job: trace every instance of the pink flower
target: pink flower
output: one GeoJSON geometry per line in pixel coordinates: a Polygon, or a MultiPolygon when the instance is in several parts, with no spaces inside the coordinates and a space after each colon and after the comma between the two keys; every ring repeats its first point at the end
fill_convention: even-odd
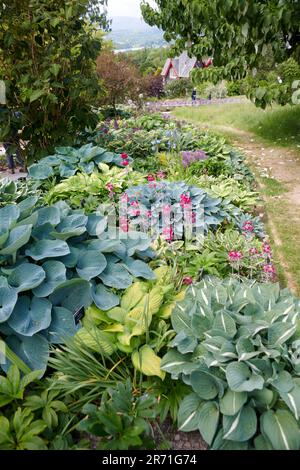
{"type": "Polygon", "coordinates": [[[148,182],[152,182],[155,181],[155,177],[153,175],[149,174],[147,177],[148,182]]]}
{"type": "Polygon", "coordinates": [[[133,201],[129,204],[133,207],[139,207],[139,205],[138,201],[133,201]]]}
{"type": "Polygon", "coordinates": [[[259,254],[259,252],[257,248],[253,247],[251,249],[250,247],[249,254],[253,256],[259,254]]]}
{"type": "Polygon", "coordinates": [[[183,207],[191,203],[191,199],[188,195],[184,194],[183,193],[180,197],[180,203],[181,207],[183,207]]]}
{"type": "Polygon", "coordinates": [[[128,159],[128,155],[125,153],[123,153],[122,152],[121,157],[123,160],[127,160],[128,159]]]}
{"type": "Polygon", "coordinates": [[[109,183],[107,185],[106,183],[106,188],[111,192],[112,192],[114,188],[113,184],[109,183]]]}
{"type": "Polygon", "coordinates": [[[173,239],[173,231],[172,227],[166,227],[162,230],[162,234],[163,234],[165,239],[167,240],[165,241],[172,241],[173,239]]]}
{"type": "Polygon", "coordinates": [[[170,214],[171,210],[171,206],[168,204],[167,204],[163,206],[162,210],[163,214],[167,215],[170,214]]]}
{"type": "Polygon", "coordinates": [[[127,217],[123,217],[125,216],[121,217],[120,218],[120,227],[123,232],[127,232],[129,231],[129,227],[127,217]]]}
{"type": "Polygon", "coordinates": [[[194,212],[192,212],[192,223],[196,223],[197,218],[196,217],[196,213],[194,212]]]}
{"type": "Polygon", "coordinates": [[[250,220],[246,221],[245,221],[242,227],[243,231],[248,232],[253,232],[254,230],[254,226],[252,221],[250,220]]]}
{"type": "Polygon", "coordinates": [[[157,183],[153,182],[149,183],[149,188],[154,188],[154,190],[157,186],[157,183]]]}
{"type": "Polygon", "coordinates": [[[191,285],[193,282],[193,281],[192,277],[186,276],[188,277],[184,277],[183,280],[183,284],[187,285],[191,285]]]}
{"type": "Polygon", "coordinates": [[[156,174],[157,177],[161,179],[163,179],[167,176],[166,175],[163,171],[158,171],[156,174]]]}
{"type": "Polygon", "coordinates": [[[276,270],[274,265],[271,263],[269,264],[267,264],[263,266],[263,270],[266,274],[270,274],[272,275],[276,274],[276,270]]]}
{"type": "Polygon", "coordinates": [[[230,251],[228,254],[230,262],[237,262],[243,258],[243,254],[241,252],[237,251],[230,251]]]}
{"type": "Polygon", "coordinates": [[[129,161],[124,159],[122,162],[122,165],[126,167],[127,166],[129,165],[129,161]]]}
{"type": "Polygon", "coordinates": [[[128,200],[128,195],[125,193],[124,192],[121,196],[121,200],[124,202],[127,202],[128,200]]]}
{"type": "Polygon", "coordinates": [[[271,248],[269,244],[265,242],[264,241],[263,248],[263,252],[267,254],[271,254],[271,248]]]}
{"type": "Polygon", "coordinates": [[[150,210],[148,210],[146,214],[148,218],[152,217],[152,211],[150,210]]]}

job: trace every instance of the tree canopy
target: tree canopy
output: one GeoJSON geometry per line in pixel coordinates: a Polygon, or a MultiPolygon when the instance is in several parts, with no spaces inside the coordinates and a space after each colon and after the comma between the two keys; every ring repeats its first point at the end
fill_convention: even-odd
{"type": "MultiPolygon", "coordinates": [[[[300,38],[300,0],[223,0],[156,0],[156,8],[152,7],[144,0],[142,7],[143,16],[147,23],[158,26],[165,31],[165,39],[174,41],[174,54],[188,48],[191,55],[195,55],[199,58],[208,57],[214,57],[214,72],[223,78],[242,78],[246,72],[255,69],[271,53],[275,62],[281,62],[293,54],[299,58],[300,38]]],[[[206,70],[205,75],[214,73],[206,70]]]]}
{"type": "Polygon", "coordinates": [[[27,153],[36,157],[48,152],[55,145],[74,140],[74,134],[88,125],[92,125],[95,119],[91,107],[101,90],[96,72],[96,59],[101,49],[102,37],[100,30],[108,27],[103,7],[107,0],[27,0],[1,0],[0,7],[0,79],[5,82],[7,107],[2,110],[0,121],[0,141],[10,141],[16,133],[17,126],[22,139],[27,142],[27,153]],[[16,112],[18,112],[19,118],[16,123],[16,112]]]}

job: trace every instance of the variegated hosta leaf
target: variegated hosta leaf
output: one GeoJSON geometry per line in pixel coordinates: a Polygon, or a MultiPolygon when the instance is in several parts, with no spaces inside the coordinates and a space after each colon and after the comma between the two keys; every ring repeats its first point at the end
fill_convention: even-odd
{"type": "Polygon", "coordinates": [[[132,355],[132,362],[135,369],[139,371],[143,374],[147,376],[158,376],[163,380],[165,377],[165,373],[161,369],[161,358],[156,355],[153,350],[147,345],[143,345],[138,351],[134,351],[132,355]]]}
{"type": "Polygon", "coordinates": [[[197,370],[191,373],[191,385],[194,391],[202,398],[206,400],[214,399],[217,395],[221,398],[223,396],[225,383],[220,379],[218,377],[214,376],[212,372],[203,370],[197,370]]]}
{"type": "Polygon", "coordinates": [[[261,417],[260,422],[262,435],[271,442],[273,449],[278,450],[299,450],[300,444],[300,435],[297,421],[289,411],[279,409],[275,412],[271,410],[264,413],[261,417]]]}
{"type": "Polygon", "coordinates": [[[175,350],[170,350],[163,358],[161,364],[161,369],[171,374],[173,378],[177,378],[181,374],[189,374],[193,371],[199,369],[199,364],[192,362],[192,354],[186,354],[184,355],[175,350]]]}
{"type": "Polygon", "coordinates": [[[219,420],[219,407],[215,401],[209,401],[202,404],[199,409],[198,428],[202,436],[207,443],[211,445],[217,429],[219,420]]]}
{"type": "Polygon", "coordinates": [[[180,404],[178,412],[178,430],[180,431],[189,432],[197,430],[199,426],[199,414],[201,405],[203,402],[200,398],[196,393],[191,393],[184,398],[180,404]]]}
{"type": "Polygon", "coordinates": [[[232,362],[227,366],[226,371],[226,376],[230,389],[237,392],[249,392],[257,389],[260,390],[264,387],[264,380],[262,376],[255,373],[251,371],[251,370],[246,364],[237,362],[232,362]]]}
{"type": "Polygon", "coordinates": [[[268,329],[268,341],[270,346],[273,347],[278,347],[285,343],[289,338],[293,336],[297,328],[297,325],[292,323],[286,322],[287,323],[280,322],[278,322],[274,324],[268,329]]]}
{"type": "Polygon", "coordinates": [[[300,416],[300,385],[294,385],[294,387],[287,392],[279,391],[280,396],[285,402],[295,417],[297,421],[299,420],[300,416]]]}
{"type": "Polygon", "coordinates": [[[232,416],[223,415],[223,439],[232,441],[243,442],[248,441],[251,437],[255,435],[257,427],[257,419],[256,414],[254,410],[251,406],[243,406],[240,410],[236,415],[232,416]]]}
{"type": "Polygon", "coordinates": [[[232,416],[236,415],[247,401],[249,395],[245,392],[235,392],[229,389],[228,389],[223,397],[221,398],[220,403],[220,410],[223,415],[232,416]]]}

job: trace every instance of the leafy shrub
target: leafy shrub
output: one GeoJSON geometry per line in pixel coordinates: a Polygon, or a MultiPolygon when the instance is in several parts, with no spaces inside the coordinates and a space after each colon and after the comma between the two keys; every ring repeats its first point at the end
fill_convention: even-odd
{"type": "Polygon", "coordinates": [[[188,95],[192,92],[193,86],[192,81],[188,78],[180,78],[182,79],[177,79],[170,81],[166,84],[164,89],[165,93],[168,98],[178,98],[183,97],[188,95]]]}
{"type": "Polygon", "coordinates": [[[291,83],[295,80],[300,80],[300,66],[299,64],[294,58],[290,57],[289,59],[282,63],[278,66],[278,71],[280,76],[285,83],[291,83]]]}
{"type": "Polygon", "coordinates": [[[214,449],[300,449],[300,438],[298,421],[300,409],[299,402],[299,320],[300,306],[299,301],[287,290],[280,291],[279,284],[263,284],[241,283],[233,280],[220,282],[211,278],[189,288],[183,301],[179,303],[172,313],[172,325],[177,334],[172,344],[172,348],[162,360],[162,370],[171,374],[174,379],[180,378],[191,387],[192,392],[184,398],[180,406],[178,418],[179,429],[186,432],[198,429],[208,444],[214,449]]]}
{"type": "Polygon", "coordinates": [[[9,347],[29,366],[34,369],[45,369],[48,358],[48,343],[59,343],[66,337],[74,334],[76,329],[73,316],[78,308],[88,306],[93,302],[105,310],[119,304],[119,297],[111,289],[124,289],[131,285],[134,276],[152,279],[154,275],[146,263],[140,260],[135,262],[133,256],[140,257],[151,256],[150,241],[140,235],[134,238],[110,240],[106,231],[106,220],[104,216],[92,214],[86,217],[82,211],[72,211],[66,203],[61,202],[54,206],[35,208],[37,198],[31,197],[16,205],[8,205],[0,210],[0,332],[7,336],[6,341],[9,347]]]}
{"type": "Polygon", "coordinates": [[[240,79],[242,80],[236,80],[227,82],[227,90],[228,96],[238,96],[245,95],[246,93],[246,83],[245,79],[240,79]]]}
{"type": "Polygon", "coordinates": [[[226,83],[225,81],[221,81],[216,85],[211,84],[207,86],[206,91],[205,89],[206,98],[216,98],[218,99],[227,97],[227,88],[226,83]]]}
{"type": "MultiPolygon", "coordinates": [[[[123,161],[120,154],[114,154],[99,147],[95,147],[91,144],[87,144],[78,149],[71,147],[62,147],[56,148],[56,154],[46,157],[39,161],[39,163],[31,165],[28,170],[29,174],[29,177],[35,180],[46,180],[51,177],[56,176],[60,179],[63,178],[67,178],[74,175],[78,172],[83,172],[90,175],[97,167],[101,163],[110,163],[122,167],[123,165],[123,161]]],[[[131,162],[132,161],[129,157],[127,161],[131,162]]]]}

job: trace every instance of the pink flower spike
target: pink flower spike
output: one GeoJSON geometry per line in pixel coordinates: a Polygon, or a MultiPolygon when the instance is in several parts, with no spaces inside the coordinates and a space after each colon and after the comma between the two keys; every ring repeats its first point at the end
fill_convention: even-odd
{"type": "Polygon", "coordinates": [[[188,277],[184,277],[183,280],[183,284],[185,285],[189,285],[193,284],[193,280],[192,277],[186,276],[188,277]]]}
{"type": "Polygon", "coordinates": [[[166,175],[163,171],[158,171],[156,175],[158,178],[163,179],[167,176],[166,175]]]}
{"type": "Polygon", "coordinates": [[[122,152],[121,157],[123,160],[127,160],[128,158],[128,154],[124,153],[123,154],[122,152]]]}
{"type": "Polygon", "coordinates": [[[165,239],[167,240],[165,241],[172,241],[173,239],[173,231],[172,227],[166,227],[162,230],[162,234],[163,234],[165,239]]]}
{"type": "Polygon", "coordinates": [[[263,246],[263,252],[267,254],[271,254],[271,248],[269,244],[268,243],[264,243],[263,246]]]}
{"type": "Polygon", "coordinates": [[[267,274],[273,275],[272,276],[276,274],[276,270],[274,265],[271,263],[269,264],[267,264],[263,266],[263,271],[267,274]]]}
{"type": "Polygon", "coordinates": [[[251,247],[249,251],[250,255],[251,255],[253,256],[259,254],[259,252],[257,248],[253,247],[252,248],[251,247]]]}
{"type": "Polygon", "coordinates": [[[241,252],[237,251],[230,251],[228,254],[230,262],[237,262],[243,258],[243,254],[241,252]]]}
{"type": "Polygon", "coordinates": [[[163,206],[162,210],[163,214],[167,215],[170,214],[171,210],[171,206],[168,204],[167,204],[163,206]]]}
{"type": "Polygon", "coordinates": [[[114,188],[114,185],[110,183],[109,182],[106,186],[109,191],[112,192],[114,188]]]}
{"type": "Polygon", "coordinates": [[[126,167],[127,166],[129,165],[129,161],[127,160],[123,160],[122,163],[122,165],[126,167]]]}
{"type": "Polygon", "coordinates": [[[148,218],[152,217],[152,211],[150,210],[148,210],[146,214],[148,218]]]}
{"type": "Polygon", "coordinates": [[[147,177],[148,182],[152,182],[155,181],[155,177],[153,175],[149,174],[147,177]]]}

